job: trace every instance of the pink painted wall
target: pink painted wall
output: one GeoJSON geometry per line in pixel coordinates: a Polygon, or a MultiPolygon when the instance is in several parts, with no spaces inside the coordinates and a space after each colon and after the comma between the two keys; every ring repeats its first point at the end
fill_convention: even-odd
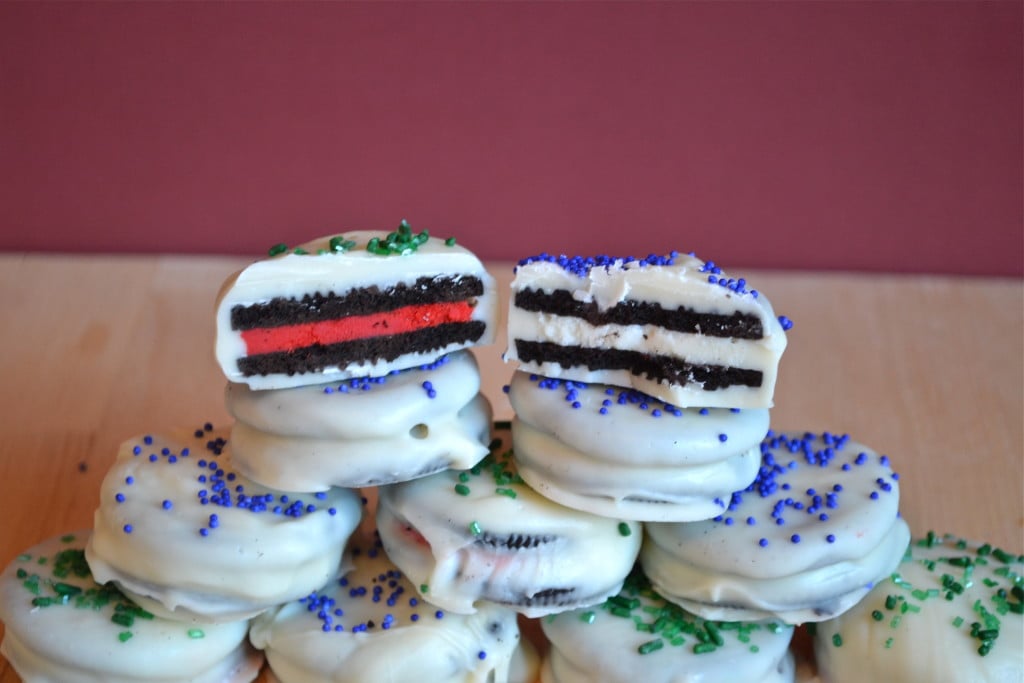
{"type": "Polygon", "coordinates": [[[1019,275],[1024,273],[1022,210],[1022,2],[616,3],[0,3],[0,249],[262,253],[270,245],[358,227],[394,227],[401,218],[444,235],[453,234],[484,257],[512,259],[541,251],[581,253],[692,250],[726,265],[1019,275]]]}

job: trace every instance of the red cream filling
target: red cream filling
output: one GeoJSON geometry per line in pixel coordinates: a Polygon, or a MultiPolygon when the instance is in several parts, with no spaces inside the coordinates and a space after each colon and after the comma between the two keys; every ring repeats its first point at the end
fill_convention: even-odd
{"type": "Polygon", "coordinates": [[[411,332],[448,323],[463,323],[471,320],[473,307],[469,302],[461,301],[407,306],[388,312],[344,317],[332,320],[267,328],[246,329],[240,333],[249,356],[278,352],[285,352],[316,345],[327,345],[367,338],[411,332]]]}

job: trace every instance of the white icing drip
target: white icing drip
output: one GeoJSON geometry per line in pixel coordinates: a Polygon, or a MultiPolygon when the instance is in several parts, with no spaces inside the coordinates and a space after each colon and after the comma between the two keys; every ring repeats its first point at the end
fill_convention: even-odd
{"type": "Polygon", "coordinates": [[[309,611],[308,601],[292,602],[255,620],[251,634],[252,643],[265,651],[272,670],[281,683],[317,683],[328,680],[337,683],[364,683],[368,681],[388,681],[392,683],[417,683],[424,680],[439,683],[505,683],[520,637],[515,612],[498,606],[483,606],[473,615],[443,614],[441,619],[434,616],[437,608],[418,598],[412,583],[400,574],[379,548],[369,555],[375,544],[362,540],[359,556],[350,556],[351,571],[346,572],[343,583],[335,580],[315,595],[332,601],[324,609],[330,619],[329,632],[324,631],[325,620],[318,617],[318,610],[309,611]],[[383,587],[379,603],[371,599],[376,584],[383,587]],[[373,625],[360,633],[352,630],[371,621],[373,625]],[[366,595],[352,595],[349,590],[366,588],[366,595]],[[387,628],[382,627],[389,614],[392,620],[387,628]],[[387,604],[391,596],[396,596],[393,605],[387,604]]]}
{"type": "MultiPolygon", "coordinates": [[[[964,549],[957,548],[955,539],[939,537],[938,544],[930,548],[911,543],[908,554],[894,572],[906,583],[896,584],[889,577],[878,583],[864,599],[838,618],[818,624],[814,642],[821,678],[826,683],[855,683],[884,680],[890,683],[915,683],[950,680],[952,675],[958,683],[1009,683],[1024,680],[1024,617],[1011,611],[1001,615],[992,597],[999,588],[1011,589],[1014,581],[995,573],[996,569],[1007,566],[993,556],[977,557],[977,544],[971,543],[964,549]],[[984,625],[985,619],[974,605],[979,605],[999,619],[999,634],[990,651],[983,657],[978,652],[981,641],[969,635],[973,621],[984,625]],[[949,575],[965,589],[948,601],[942,575],[949,575]],[[953,566],[941,560],[968,556],[974,565],[968,579],[964,567],[953,566]],[[893,609],[886,605],[888,596],[899,597],[893,609]],[[936,562],[934,571],[927,569],[926,561],[936,562]],[[904,602],[919,611],[901,609],[904,602]],[[875,612],[881,615],[881,620],[871,616],[875,612]]],[[[1022,565],[1018,562],[1008,568],[1015,573],[1021,573],[1022,565]]]]}
{"type": "Polygon", "coordinates": [[[648,525],[640,562],[658,590],[704,616],[725,615],[755,618],[775,615],[788,621],[820,621],[849,607],[859,590],[891,572],[899,561],[910,535],[906,523],[898,517],[899,484],[886,460],[867,447],[847,440],[827,443],[820,436],[808,441],[788,437],[819,454],[829,447],[835,454],[826,466],[806,463],[803,450],[790,451],[787,447],[770,447],[770,456],[781,471],[774,477],[775,491],[766,497],[746,491],[736,508],[722,513],[722,521],[648,525]],[[822,497],[820,507],[809,513],[814,494],[822,497]],[[781,508],[784,524],[778,525],[772,511],[781,508]],[[782,504],[787,498],[803,506],[802,510],[782,504]],[[836,495],[836,505],[828,507],[826,496],[836,495]]]}
{"type": "Polygon", "coordinates": [[[371,237],[386,238],[387,231],[353,231],[344,234],[345,238],[357,242],[357,247],[344,253],[317,254],[317,250],[329,248],[329,236],[299,245],[310,254],[302,255],[290,253],[256,262],[229,277],[222,286],[217,299],[216,358],[229,381],[245,383],[255,389],[273,389],[320,383],[357,376],[384,375],[393,370],[408,368],[431,362],[440,355],[478,344],[492,343],[498,314],[495,282],[475,255],[460,245],[447,246],[444,240],[432,237],[410,255],[377,256],[366,251],[365,246],[371,237]],[[319,372],[293,375],[279,374],[246,377],[238,368],[237,360],[246,355],[245,345],[239,333],[231,329],[230,314],[233,306],[267,302],[276,297],[299,298],[308,294],[342,294],[354,288],[374,287],[387,288],[399,284],[411,284],[421,277],[467,276],[475,276],[483,281],[484,293],[475,299],[472,320],[486,323],[485,335],[475,342],[454,344],[424,353],[405,354],[391,361],[353,363],[345,367],[331,366],[319,372]]]}
{"type": "Polygon", "coordinates": [[[221,621],[242,618],[302,595],[327,581],[336,571],[343,547],[362,515],[360,496],[348,489],[330,489],[320,499],[312,495],[290,494],[287,503],[281,503],[282,494],[237,475],[231,464],[230,446],[225,446],[222,455],[214,456],[203,444],[224,434],[220,431],[197,436],[152,436],[152,445],[137,437],[124,443],[102,483],[99,506],[94,517],[94,532],[85,553],[98,581],[121,581],[131,590],[162,604],[166,610],[181,609],[183,616],[221,621]],[[213,470],[198,467],[198,461],[215,462],[224,473],[227,495],[232,496],[233,506],[201,505],[200,490],[213,494],[213,470]],[[267,511],[257,513],[236,506],[238,485],[248,497],[272,496],[267,511]],[[295,516],[272,513],[275,504],[287,508],[301,499],[304,506],[315,505],[317,511],[295,516]],[[179,459],[173,464],[161,452],[165,447],[179,459]],[[210,515],[217,515],[217,526],[211,529],[210,515]],[[161,502],[170,501],[172,507],[165,510],[161,502]],[[149,454],[156,454],[157,462],[150,462],[149,454]],[[185,447],[191,449],[188,456],[181,455],[185,447]],[[139,456],[132,453],[136,446],[141,448],[139,456]]]}
{"type": "MultiPolygon", "coordinates": [[[[632,566],[640,543],[638,523],[625,523],[626,537],[619,530],[619,521],[569,509],[544,498],[523,484],[497,483],[491,474],[489,459],[484,461],[481,475],[467,475],[463,483],[456,471],[380,488],[377,518],[382,541],[390,557],[417,585],[428,584],[427,599],[453,612],[470,613],[484,601],[507,603],[532,618],[566,609],[563,599],[571,605],[593,604],[616,592],[632,566]],[[519,535],[544,541],[509,551],[477,539],[501,541],[519,535]],[[549,604],[515,604],[549,589],[573,589],[571,596],[560,595],[549,604]],[[515,498],[499,493],[497,488],[515,491],[515,498]],[[474,536],[470,529],[476,522],[481,536],[474,536]],[[454,488],[461,485],[467,487],[462,496],[454,488]]],[[[513,463],[498,450],[501,464],[511,477],[515,474],[513,463]]]]}
{"type": "Polygon", "coordinates": [[[89,531],[72,534],[76,540],[69,542],[54,538],[33,547],[7,567],[0,580],[0,619],[7,627],[0,651],[25,683],[143,683],[149,681],[164,683],[246,683],[255,679],[263,658],[250,648],[246,639],[249,624],[245,621],[203,625],[198,632],[194,625],[156,617],[151,619],[136,617],[129,627],[110,621],[115,613],[116,599],[96,609],[90,606],[76,607],[74,597],[65,605],[33,607],[34,596],[17,575],[18,569],[40,576],[41,593],[45,596],[53,594],[46,582],[50,580],[73,585],[85,590],[98,589],[99,585],[90,577],[53,575],[53,556],[65,549],[82,549],[89,531]],[[123,643],[119,638],[120,632],[132,634],[123,643]],[[43,566],[36,561],[44,556],[50,560],[43,566]]]}

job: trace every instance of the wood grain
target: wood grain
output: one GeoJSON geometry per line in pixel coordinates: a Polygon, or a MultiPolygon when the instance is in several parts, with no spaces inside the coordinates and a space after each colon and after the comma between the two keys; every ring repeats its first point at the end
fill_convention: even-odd
{"type": "MultiPolygon", "coordinates": [[[[916,534],[934,529],[988,541],[1019,553],[1024,547],[1024,433],[1024,287],[1020,281],[919,276],[757,272],[746,274],[751,283],[771,298],[777,312],[795,320],[781,368],[772,418],[775,429],[844,432],[890,456],[902,476],[902,512],[916,534]]],[[[213,305],[221,281],[244,262],[235,258],[159,256],[131,257],[0,254],[0,293],[7,308],[0,334],[0,404],[3,428],[0,448],[0,564],[8,564],[19,552],[52,535],[90,526],[101,480],[121,441],[145,431],[228,421],[223,404],[224,380],[213,358],[213,305]]],[[[502,390],[512,371],[500,359],[503,343],[478,349],[486,392],[500,418],[511,412],[502,390]]],[[[491,269],[505,289],[511,276],[510,264],[494,264],[491,269]]],[[[19,680],[6,662],[0,659],[0,683],[19,680]]]]}

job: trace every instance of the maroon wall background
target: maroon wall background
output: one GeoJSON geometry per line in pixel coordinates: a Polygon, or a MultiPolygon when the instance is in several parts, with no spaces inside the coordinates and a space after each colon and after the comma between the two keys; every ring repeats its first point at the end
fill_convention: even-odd
{"type": "Polygon", "coordinates": [[[1024,273],[1022,146],[1022,2],[942,2],[660,3],[3,3],[0,11],[0,250],[263,253],[269,245],[360,227],[393,227],[401,219],[459,239],[486,258],[516,258],[541,251],[580,253],[644,253],[679,248],[730,265],[1016,275],[1024,273]]]}

